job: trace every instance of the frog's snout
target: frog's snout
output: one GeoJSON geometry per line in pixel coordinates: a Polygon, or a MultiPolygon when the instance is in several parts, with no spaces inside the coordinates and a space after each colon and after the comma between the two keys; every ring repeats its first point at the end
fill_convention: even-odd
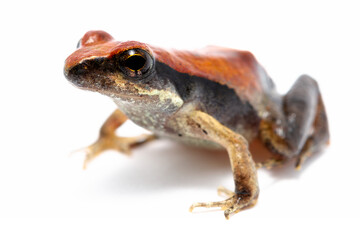
{"type": "Polygon", "coordinates": [[[75,85],[76,87],[87,90],[98,91],[108,90],[114,88],[114,81],[109,78],[109,74],[103,74],[106,72],[110,72],[112,69],[107,68],[106,59],[104,58],[98,58],[92,59],[84,60],[77,64],[73,66],[68,66],[66,63],[64,69],[64,74],[68,81],[75,85]]]}
{"type": "MultiPolygon", "coordinates": [[[[102,58],[106,57],[108,48],[104,48],[102,45],[105,43],[113,41],[113,37],[109,34],[104,31],[95,30],[97,31],[89,31],[82,37],[78,43],[77,50],[67,58],[65,62],[64,73],[65,76],[69,81],[74,82],[74,79],[78,79],[78,78],[86,73],[89,68],[94,68],[93,64],[89,64],[89,60],[93,59],[93,56],[98,56],[99,59],[102,60],[102,58]]],[[[95,65],[98,64],[99,61],[95,61],[95,65]]]]}
{"type": "MultiPolygon", "coordinates": [[[[84,60],[86,61],[84,61],[73,66],[69,66],[65,64],[64,70],[64,74],[68,81],[72,83],[76,86],[82,88],[87,88],[94,84],[96,81],[96,79],[93,74],[94,70],[91,65],[90,67],[89,61],[84,60]]],[[[99,75],[96,77],[99,78],[99,75]]]]}
{"type": "Polygon", "coordinates": [[[78,87],[84,87],[85,83],[85,77],[87,73],[86,68],[83,64],[80,64],[73,67],[69,67],[65,66],[64,69],[64,74],[67,80],[69,81],[78,87]]]}

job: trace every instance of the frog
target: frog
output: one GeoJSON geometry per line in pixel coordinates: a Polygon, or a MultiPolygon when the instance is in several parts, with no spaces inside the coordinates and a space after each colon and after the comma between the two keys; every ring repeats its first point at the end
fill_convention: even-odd
{"type": "Polygon", "coordinates": [[[251,52],[222,47],[210,46],[196,50],[180,50],[163,48],[136,41],[118,41],[105,31],[95,30],[86,33],[80,40],[76,50],[65,60],[64,75],[71,84],[81,89],[100,93],[110,98],[118,106],[101,127],[98,139],[86,149],[84,169],[91,160],[106,150],[116,150],[128,155],[135,147],[160,138],[166,138],[186,144],[212,149],[225,149],[228,154],[234,181],[234,191],[219,186],[218,193],[226,196],[226,200],[209,202],[198,202],[191,205],[190,212],[197,208],[222,208],[226,219],[243,210],[255,206],[259,196],[259,188],[257,169],[261,167],[271,168],[293,160],[296,169],[300,169],[306,160],[323,150],[330,140],[328,121],[322,97],[317,82],[308,75],[301,75],[286,94],[279,94],[273,81],[251,52]],[[128,120],[146,129],[151,133],[133,137],[120,137],[115,131],[128,120]],[[255,162],[248,145],[255,141],[260,142],[260,146],[272,154],[262,162],[255,162]]]}

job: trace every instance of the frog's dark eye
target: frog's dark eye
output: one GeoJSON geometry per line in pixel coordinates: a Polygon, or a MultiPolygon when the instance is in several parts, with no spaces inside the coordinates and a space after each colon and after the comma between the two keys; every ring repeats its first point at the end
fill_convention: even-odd
{"type": "Polygon", "coordinates": [[[149,53],[144,50],[140,49],[131,49],[124,52],[120,55],[120,68],[128,77],[137,78],[142,77],[149,73],[152,68],[153,64],[153,58],[151,57],[149,53]]]}
{"type": "Polygon", "coordinates": [[[134,71],[138,71],[143,68],[146,62],[146,60],[143,56],[137,55],[133,55],[127,58],[124,62],[124,66],[134,71]]]}

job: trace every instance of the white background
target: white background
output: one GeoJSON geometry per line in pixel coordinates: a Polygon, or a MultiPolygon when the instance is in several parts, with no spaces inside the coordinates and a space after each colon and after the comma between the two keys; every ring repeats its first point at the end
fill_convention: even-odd
{"type": "MultiPolygon", "coordinates": [[[[167,238],[205,238],[214,237],[244,239],[324,237],[335,237],[345,239],[359,239],[359,174],[360,168],[359,145],[359,113],[360,13],[356,1],[153,1],[35,1],[5,1],[0,4],[0,59],[1,63],[0,88],[1,119],[0,130],[1,155],[0,160],[0,239],[74,239],[167,238]],[[233,181],[226,153],[205,151],[186,147],[164,140],[151,143],[135,150],[131,158],[114,152],[105,153],[93,162],[86,171],[82,170],[82,154],[76,154],[69,156],[70,152],[89,144],[96,139],[100,125],[116,107],[111,100],[101,95],[76,89],[67,82],[62,73],[65,58],[75,50],[76,43],[87,30],[104,29],[120,40],[136,40],[161,46],[185,49],[217,45],[252,51],[274,80],[280,92],[285,93],[300,74],[307,73],[318,80],[329,116],[331,135],[331,145],[324,154],[305,165],[301,172],[294,171],[291,165],[273,171],[259,170],[261,194],[256,208],[239,213],[226,222],[221,211],[212,211],[190,214],[187,208],[195,201],[222,200],[216,194],[216,188],[221,185],[233,189],[233,181]]],[[[131,124],[126,124],[118,133],[136,135],[143,131],[131,124]]]]}

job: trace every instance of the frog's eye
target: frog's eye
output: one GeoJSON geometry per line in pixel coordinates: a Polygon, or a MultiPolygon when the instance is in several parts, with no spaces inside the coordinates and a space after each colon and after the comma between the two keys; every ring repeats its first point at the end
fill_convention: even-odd
{"type": "Polygon", "coordinates": [[[140,49],[131,49],[124,52],[120,55],[120,62],[119,60],[121,70],[128,76],[133,78],[137,78],[142,77],[148,73],[149,73],[152,68],[153,64],[153,59],[150,55],[149,53],[144,50],[140,49]]]}

